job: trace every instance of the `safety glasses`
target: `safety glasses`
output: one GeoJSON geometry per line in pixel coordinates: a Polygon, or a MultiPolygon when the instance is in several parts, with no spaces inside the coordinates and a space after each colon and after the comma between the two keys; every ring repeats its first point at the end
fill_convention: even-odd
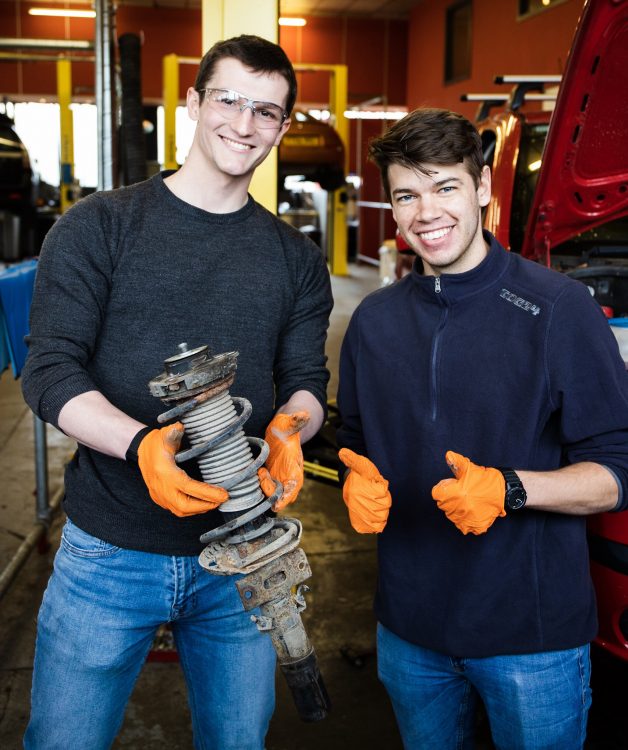
{"type": "Polygon", "coordinates": [[[277,104],[249,99],[236,91],[212,88],[205,88],[198,91],[204,93],[211,108],[227,119],[234,119],[248,106],[251,110],[256,127],[260,129],[278,129],[287,117],[287,113],[277,104]]]}

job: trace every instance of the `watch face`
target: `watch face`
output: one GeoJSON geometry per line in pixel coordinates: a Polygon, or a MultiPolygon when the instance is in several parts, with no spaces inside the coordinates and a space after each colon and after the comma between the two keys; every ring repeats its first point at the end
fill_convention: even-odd
{"type": "Polygon", "coordinates": [[[506,500],[508,508],[512,510],[517,510],[523,507],[525,504],[527,497],[525,490],[522,488],[514,488],[509,490],[507,496],[506,500]]]}

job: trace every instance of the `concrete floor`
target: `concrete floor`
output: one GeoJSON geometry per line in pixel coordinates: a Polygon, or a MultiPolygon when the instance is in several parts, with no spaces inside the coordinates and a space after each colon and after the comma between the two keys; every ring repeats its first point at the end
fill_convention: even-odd
{"type": "MultiPolygon", "coordinates": [[[[333,704],[331,714],[321,723],[304,724],[298,717],[282,676],[277,677],[277,707],[267,739],[267,750],[397,750],[402,747],[386,692],[377,680],[374,650],[375,622],[370,608],[376,573],[375,539],[352,533],[338,488],[307,478],[302,494],[290,513],[303,520],[303,546],[313,571],[303,619],[333,704]]],[[[28,717],[36,618],[41,597],[51,570],[63,519],[58,515],[49,533],[50,547],[44,554],[35,550],[0,604],[0,748],[11,750],[19,748],[28,717]]],[[[9,371],[0,377],[0,571],[4,567],[30,529],[35,515],[32,418],[9,371]]],[[[192,743],[185,688],[178,663],[150,660],[145,666],[129,704],[123,729],[113,747],[148,750],[190,750],[192,743]]],[[[624,702],[628,691],[628,666],[596,651],[594,655],[594,699],[587,750],[628,750],[628,726],[624,702]]],[[[351,264],[348,277],[333,279],[335,306],[328,346],[329,364],[332,375],[329,397],[336,395],[338,346],[353,308],[364,295],[380,285],[377,268],[351,264]]],[[[72,441],[48,427],[48,446],[51,497],[61,485],[63,465],[72,451],[72,441]]],[[[486,724],[479,717],[478,750],[492,749],[486,724]]]]}

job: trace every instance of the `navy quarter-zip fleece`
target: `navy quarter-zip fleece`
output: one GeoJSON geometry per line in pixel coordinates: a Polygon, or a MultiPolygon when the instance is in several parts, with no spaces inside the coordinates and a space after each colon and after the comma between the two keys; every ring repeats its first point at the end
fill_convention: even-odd
{"type": "Polygon", "coordinates": [[[430,493],[436,482],[452,476],[444,458],[448,449],[462,454],[479,465],[548,471],[570,463],[593,461],[607,466],[618,480],[623,509],[628,499],[628,377],[615,340],[602,313],[584,285],[505,250],[486,232],[490,250],[481,264],[467,273],[423,277],[419,260],[406,278],[367,297],[354,313],[341,350],[338,402],[342,421],[338,443],[370,458],[390,483],[392,506],[387,526],[378,539],[379,572],[375,608],[378,619],[400,638],[444,653],[468,657],[548,651],[579,646],[593,639],[597,626],[594,593],[589,575],[585,517],[526,510],[499,518],[484,535],[463,535],[437,507],[430,493]]]}

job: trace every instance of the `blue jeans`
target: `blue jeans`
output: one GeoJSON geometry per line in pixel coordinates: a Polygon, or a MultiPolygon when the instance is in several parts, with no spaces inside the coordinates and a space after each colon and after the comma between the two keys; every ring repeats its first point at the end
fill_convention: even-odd
{"type": "Polygon", "coordinates": [[[473,739],[477,702],[481,698],[487,712],[494,744],[500,750],[577,750],[583,746],[586,734],[587,713],[591,703],[589,646],[556,652],[482,658],[460,658],[447,656],[404,641],[379,624],[377,637],[379,678],[387,689],[406,750],[465,750],[475,747],[473,739]]]}
{"type": "MultiPolygon", "coordinates": [[[[68,520],[63,531],[61,543],[39,614],[33,681],[31,718],[24,739],[25,749],[42,750],[77,748],[109,749],[121,726],[126,705],[160,624],[170,622],[188,690],[196,750],[261,750],[274,708],[275,653],[269,635],[260,633],[241,603],[233,577],[210,575],[199,566],[196,557],[175,557],[121,549],[87,534],[68,520]]],[[[163,684],[163,701],[170,700],[168,683],[163,684]]]]}

